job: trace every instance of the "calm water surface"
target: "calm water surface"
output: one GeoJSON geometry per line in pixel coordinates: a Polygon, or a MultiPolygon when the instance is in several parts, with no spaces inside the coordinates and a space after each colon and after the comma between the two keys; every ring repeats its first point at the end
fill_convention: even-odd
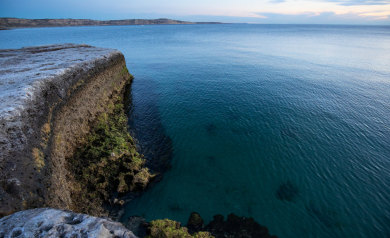
{"type": "Polygon", "coordinates": [[[18,48],[24,46],[67,42],[82,43],[118,49],[124,53],[129,70],[136,77],[132,87],[131,124],[140,140],[140,146],[151,154],[159,149],[173,152],[172,169],[165,174],[165,179],[127,206],[125,216],[140,215],[149,220],[165,218],[175,219],[185,224],[191,212],[196,211],[208,222],[217,213],[225,215],[232,212],[242,216],[252,216],[260,223],[268,227],[271,234],[282,237],[390,237],[390,27],[362,26],[266,25],[236,25],[141,26],[79,27],[26,29],[0,31],[0,48],[18,48]]]}

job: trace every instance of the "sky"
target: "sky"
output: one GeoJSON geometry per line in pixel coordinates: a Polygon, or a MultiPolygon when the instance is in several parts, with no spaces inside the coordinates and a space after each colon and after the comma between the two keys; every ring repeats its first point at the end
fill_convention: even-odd
{"type": "Polygon", "coordinates": [[[214,21],[232,23],[277,24],[353,24],[376,25],[390,25],[390,0],[194,0],[190,1],[186,0],[73,0],[0,0],[0,17],[10,17],[34,19],[51,18],[62,18],[108,20],[133,19],[147,19],[166,18],[189,21],[214,21]]]}

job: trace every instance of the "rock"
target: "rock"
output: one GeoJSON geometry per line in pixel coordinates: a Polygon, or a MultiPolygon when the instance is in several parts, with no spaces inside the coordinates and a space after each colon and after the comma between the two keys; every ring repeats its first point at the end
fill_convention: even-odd
{"type": "Polygon", "coordinates": [[[262,226],[258,223],[251,217],[248,218],[244,217],[239,217],[232,213],[228,215],[227,221],[224,221],[224,217],[220,214],[214,216],[214,220],[211,221],[206,227],[202,226],[203,220],[198,213],[192,213],[190,217],[189,222],[192,232],[206,231],[216,238],[277,238],[274,234],[272,237],[265,226],[262,226]],[[194,227],[194,223],[198,225],[194,227]]]}
{"type": "Polygon", "coordinates": [[[186,226],[188,228],[188,232],[191,234],[196,233],[194,232],[202,231],[205,229],[205,225],[203,220],[198,213],[195,212],[191,213],[191,214],[186,226]]]}
{"type": "Polygon", "coordinates": [[[137,238],[131,231],[127,229],[121,224],[108,219],[101,218],[75,213],[71,211],[49,208],[40,208],[38,209],[32,209],[18,212],[0,219],[0,237],[18,237],[22,238],[33,237],[50,237],[83,238],[92,237],[107,238],[111,237],[124,238],[137,238]]]}
{"type": "Polygon", "coordinates": [[[191,236],[188,232],[188,229],[185,227],[181,227],[181,226],[180,222],[174,221],[167,219],[163,219],[165,220],[155,220],[150,222],[148,228],[148,234],[147,238],[213,238],[215,237],[211,236],[209,232],[205,232],[201,231],[196,233],[191,236]]]}
{"type": "Polygon", "coordinates": [[[149,224],[147,223],[143,217],[137,216],[131,216],[124,222],[123,223],[123,224],[126,228],[130,230],[138,237],[142,238],[146,236],[147,236],[147,228],[149,224]]]}
{"type": "Polygon", "coordinates": [[[214,220],[210,221],[206,228],[210,233],[218,235],[219,234],[224,234],[225,228],[224,218],[223,215],[219,214],[214,216],[214,220]]]}

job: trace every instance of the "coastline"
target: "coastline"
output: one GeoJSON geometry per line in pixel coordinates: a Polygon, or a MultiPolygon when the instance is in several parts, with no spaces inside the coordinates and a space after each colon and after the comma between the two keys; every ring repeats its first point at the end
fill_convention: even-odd
{"type": "Polygon", "coordinates": [[[215,22],[193,22],[177,20],[168,19],[164,18],[156,19],[137,19],[115,20],[105,20],[77,19],[32,19],[10,18],[0,18],[0,30],[3,29],[3,30],[15,28],[28,28],[51,27],[57,27],[80,26],[102,26],[125,25],[174,25],[213,24],[225,24],[227,23],[215,22]]]}
{"type": "Polygon", "coordinates": [[[1,182],[0,191],[1,196],[0,207],[0,215],[5,216],[18,211],[39,207],[52,207],[64,209],[70,209],[73,203],[71,197],[72,192],[76,186],[71,179],[72,175],[66,167],[68,159],[72,156],[76,148],[85,143],[85,136],[89,133],[92,122],[104,113],[108,113],[113,110],[110,106],[123,92],[124,88],[132,79],[126,68],[123,54],[116,50],[93,47],[88,45],[63,44],[34,47],[26,47],[15,50],[1,50],[1,64],[4,71],[0,77],[2,93],[0,99],[1,110],[0,123],[1,159],[0,164],[1,169],[0,178],[1,182]]]}

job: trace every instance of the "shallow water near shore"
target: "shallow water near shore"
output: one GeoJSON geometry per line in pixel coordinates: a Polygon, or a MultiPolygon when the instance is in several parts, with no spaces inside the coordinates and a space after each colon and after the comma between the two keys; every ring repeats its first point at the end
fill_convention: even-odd
{"type": "Polygon", "coordinates": [[[77,27],[22,29],[0,32],[0,48],[19,48],[24,46],[71,42],[118,49],[125,55],[129,71],[135,77],[128,106],[131,126],[147,156],[172,156],[172,169],[166,173],[164,179],[128,205],[123,220],[132,215],[144,216],[148,220],[167,218],[186,223],[191,212],[196,211],[208,222],[213,215],[233,213],[242,216],[251,216],[279,237],[390,237],[390,26],[272,25],[235,25],[184,25],[77,27]]]}

